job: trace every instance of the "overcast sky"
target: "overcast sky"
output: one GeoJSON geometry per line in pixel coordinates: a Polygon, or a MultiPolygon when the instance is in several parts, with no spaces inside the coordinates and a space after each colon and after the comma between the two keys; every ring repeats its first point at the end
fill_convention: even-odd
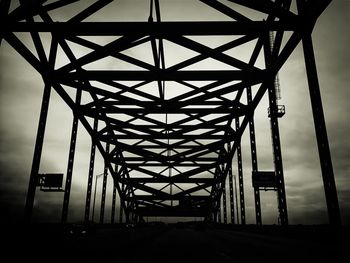
{"type": "MultiPolygon", "coordinates": [[[[0,50],[0,194],[1,221],[19,221],[22,215],[30,172],[43,89],[41,76],[3,40],[0,50]]],[[[279,75],[282,89],[282,100],[278,103],[286,105],[286,114],[280,121],[280,128],[289,219],[291,224],[315,224],[327,222],[327,214],[309,97],[301,46],[299,45],[282,69],[279,75]]],[[[350,126],[349,121],[350,103],[346,100],[350,97],[349,85],[350,75],[348,46],[350,42],[350,0],[337,0],[332,2],[319,19],[314,30],[313,37],[322,96],[342,217],[344,223],[350,224],[350,152],[350,126]]],[[[51,100],[40,172],[51,172],[66,173],[72,113],[54,91],[51,100]]],[[[74,170],[69,221],[83,220],[89,160],[90,141],[84,129],[80,125],[74,170]]],[[[203,20],[203,15],[210,20],[218,20],[218,14],[197,1],[175,1],[165,0],[161,1],[164,20],[203,20]]],[[[260,170],[269,170],[273,168],[269,121],[266,115],[267,103],[266,97],[260,105],[256,114],[256,129],[259,165],[260,170]]],[[[118,20],[131,20],[146,21],[148,17],[148,1],[116,1],[106,10],[105,16],[97,16],[90,19],[101,20],[107,17],[118,17],[118,20]]],[[[45,193],[37,191],[34,212],[34,219],[40,221],[60,221],[63,193],[45,193]]],[[[246,132],[243,138],[243,153],[247,223],[255,223],[253,196],[251,184],[251,169],[248,137],[246,132]]],[[[275,192],[262,192],[262,207],[263,223],[270,224],[277,223],[277,201],[275,192]]],[[[75,12],[75,8],[69,8],[51,15],[64,19],[75,12]]],[[[112,181],[109,177],[106,217],[109,219],[112,181]]],[[[98,154],[95,169],[95,174],[103,172],[103,162],[98,154]]],[[[17,34],[30,48],[32,43],[23,35],[17,34]]],[[[99,196],[96,201],[99,205],[99,196]]]]}

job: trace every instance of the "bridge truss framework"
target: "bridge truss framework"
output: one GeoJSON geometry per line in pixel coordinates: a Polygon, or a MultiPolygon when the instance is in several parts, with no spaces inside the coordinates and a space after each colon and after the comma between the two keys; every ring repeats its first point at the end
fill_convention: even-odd
{"type": "Polygon", "coordinates": [[[147,216],[197,216],[213,221],[218,220],[223,195],[224,222],[227,222],[227,212],[225,182],[229,178],[229,195],[231,222],[235,222],[232,159],[237,154],[239,206],[240,222],[245,225],[245,213],[242,156],[240,143],[243,132],[249,128],[256,217],[257,224],[262,224],[261,215],[260,191],[268,188],[277,192],[279,218],[282,225],[288,225],[288,218],[278,120],[281,116],[276,98],[275,80],[279,70],[299,43],[303,44],[305,61],[329,218],[331,224],[340,224],[340,214],[319,88],[311,35],[316,20],[329,4],[330,0],[297,0],[298,15],[290,11],[291,0],[261,1],[245,0],[230,0],[238,6],[265,14],[267,19],[256,21],[221,1],[211,0],[199,0],[204,4],[230,18],[230,21],[162,22],[159,0],[150,1],[150,14],[147,22],[83,22],[113,1],[107,0],[97,0],[67,21],[57,23],[50,15],[50,11],[72,4],[77,0],[46,0],[20,1],[20,6],[9,12],[11,0],[0,0],[1,25],[6,23],[6,28],[2,27],[0,37],[15,49],[42,77],[44,84],[44,92],[25,210],[25,219],[30,222],[35,194],[39,179],[39,169],[51,90],[55,90],[71,109],[74,115],[64,193],[62,223],[67,221],[78,125],[82,124],[91,137],[92,141],[86,200],[85,221],[90,220],[95,154],[97,148],[105,160],[100,218],[100,222],[104,221],[107,175],[111,174],[114,181],[112,219],[114,223],[116,198],[118,193],[121,201],[121,210],[127,221],[141,221],[147,216]],[[268,93],[274,163],[274,171],[265,173],[258,170],[254,121],[254,112],[265,93],[268,93]],[[133,65],[138,70],[92,70],[85,66],[108,57],[133,65]],[[193,51],[195,55],[171,65],[167,65],[167,55],[164,51],[165,42],[193,51]],[[233,49],[254,40],[256,44],[247,63],[227,53],[233,49]],[[232,40],[214,48],[195,40],[196,36],[232,36],[232,40]],[[153,63],[132,56],[126,51],[147,44],[152,49],[153,63]],[[195,64],[210,58],[225,64],[225,69],[214,70],[191,68],[195,64]],[[15,34],[19,32],[30,32],[37,54],[32,53],[15,34]],[[90,36],[115,36],[114,40],[104,45],[88,40],[90,36]],[[51,33],[50,51],[45,53],[40,32],[51,33]],[[78,57],[70,47],[70,42],[90,50],[86,55],[78,57]],[[58,49],[63,51],[69,62],[58,68],[56,64],[58,49]],[[265,64],[262,69],[257,66],[258,54],[263,54],[265,64]],[[70,96],[68,90],[77,92],[74,99],[70,96]],[[178,89],[179,93],[173,96],[171,89],[178,89]],[[271,31],[275,35],[271,42],[271,31]]]}

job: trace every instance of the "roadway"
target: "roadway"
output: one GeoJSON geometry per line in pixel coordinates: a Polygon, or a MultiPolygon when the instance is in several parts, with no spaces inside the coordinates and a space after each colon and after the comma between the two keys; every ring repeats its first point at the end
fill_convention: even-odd
{"type": "Polygon", "coordinates": [[[97,225],[87,228],[80,225],[35,225],[30,227],[14,226],[3,228],[2,242],[4,250],[3,257],[9,257],[14,261],[22,256],[26,261],[41,262],[160,262],[251,262],[255,261],[264,262],[338,262],[347,255],[349,247],[349,227],[333,228],[326,226],[292,226],[285,228],[278,226],[267,226],[259,228],[255,226],[204,225],[195,224],[153,225],[136,226],[116,225],[97,225]]]}

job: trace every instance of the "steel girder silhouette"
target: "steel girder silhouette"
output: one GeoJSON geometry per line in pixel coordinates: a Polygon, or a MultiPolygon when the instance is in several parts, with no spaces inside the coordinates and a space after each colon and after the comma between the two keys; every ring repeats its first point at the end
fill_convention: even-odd
{"type": "MultiPolygon", "coordinates": [[[[92,139],[91,157],[85,219],[89,218],[95,148],[99,150],[114,181],[114,202],[117,190],[121,200],[121,205],[127,216],[139,217],[150,216],[200,216],[213,220],[219,209],[225,180],[231,169],[233,156],[240,150],[240,138],[248,125],[254,136],[253,112],[268,90],[270,106],[270,116],[274,134],[273,139],[276,185],[278,196],[281,224],[288,224],[288,220],[278,128],[276,96],[274,88],[275,76],[299,43],[303,41],[310,87],[319,95],[312,48],[311,33],[316,20],[330,2],[329,0],[298,0],[298,15],[290,10],[291,0],[261,1],[245,0],[231,0],[236,6],[225,5],[225,1],[201,0],[202,3],[226,16],[230,21],[162,22],[159,1],[151,1],[151,12],[147,22],[83,22],[113,1],[107,0],[97,0],[68,20],[57,22],[51,17],[50,12],[74,3],[76,0],[47,1],[43,0],[21,1],[18,7],[9,12],[10,0],[1,0],[0,7],[2,28],[0,37],[8,43],[42,75],[45,88],[26,206],[26,217],[30,218],[36,187],[48,105],[51,89],[55,90],[72,110],[74,115],[63,212],[63,223],[67,220],[69,197],[78,121],[82,124],[92,139]],[[87,65],[108,57],[133,65],[138,70],[103,70],[89,69],[87,65]],[[196,53],[191,57],[167,66],[167,55],[164,46],[165,41],[196,53]],[[257,41],[247,62],[226,52],[251,41],[257,41]],[[197,40],[192,36],[233,36],[231,41],[213,48],[197,40]],[[154,63],[130,55],[126,51],[145,44],[150,45],[154,63]],[[209,58],[225,64],[225,69],[212,70],[190,67],[209,58]],[[16,32],[30,32],[37,54],[32,53],[16,36],[16,32]],[[114,40],[102,46],[85,36],[115,36],[114,40]],[[45,54],[40,32],[51,33],[50,50],[45,54]],[[255,21],[242,11],[241,7],[265,15],[264,20],[255,21]],[[71,42],[91,51],[79,57],[71,47],[71,42]],[[69,61],[58,68],[56,62],[59,48],[69,61]],[[265,65],[261,68],[256,65],[260,53],[264,54],[265,65]],[[76,90],[76,98],[70,97],[68,89],[76,90]],[[271,47],[270,32],[275,32],[275,37],[271,47]],[[246,91],[248,95],[246,104],[242,98],[246,91]],[[171,89],[178,89],[178,93],[173,96],[171,89]]],[[[340,223],[339,210],[320,97],[314,96],[312,100],[318,142],[322,166],[322,171],[331,223],[340,223]]],[[[261,221],[258,187],[255,191],[257,215],[257,222],[261,221]]],[[[251,137],[252,147],[253,171],[257,169],[254,137],[251,137]]],[[[103,178],[106,183],[107,169],[103,178]]]]}

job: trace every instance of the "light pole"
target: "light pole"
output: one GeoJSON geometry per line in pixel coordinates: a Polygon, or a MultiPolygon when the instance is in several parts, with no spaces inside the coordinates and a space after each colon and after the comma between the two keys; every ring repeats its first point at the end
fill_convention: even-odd
{"type": "Polygon", "coordinates": [[[94,218],[95,202],[96,195],[97,183],[97,179],[101,177],[101,176],[105,174],[103,173],[101,173],[95,176],[96,177],[95,182],[94,196],[93,203],[92,219],[93,223],[94,222],[94,218]]]}

